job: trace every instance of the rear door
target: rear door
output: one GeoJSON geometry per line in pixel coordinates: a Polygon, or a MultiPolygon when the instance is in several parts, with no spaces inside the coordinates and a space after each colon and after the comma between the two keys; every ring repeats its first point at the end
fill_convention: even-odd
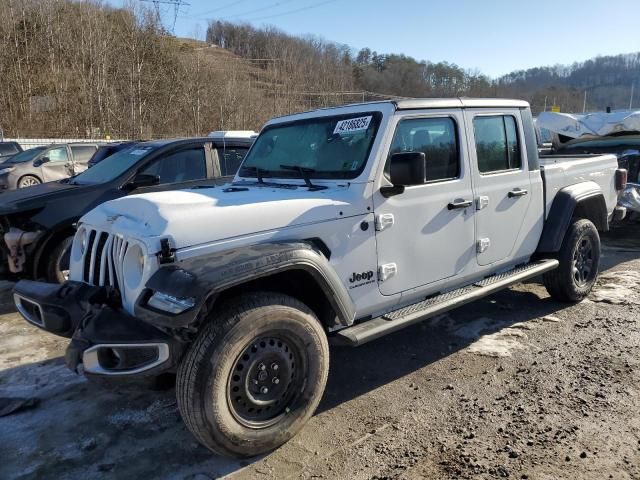
{"type": "Polygon", "coordinates": [[[420,114],[412,114],[401,117],[396,126],[385,169],[385,175],[388,179],[389,159],[393,153],[420,151],[425,153],[427,165],[425,184],[407,187],[401,194],[385,198],[378,192],[374,197],[379,272],[395,272],[378,284],[382,295],[391,295],[438,282],[476,267],[474,259],[474,216],[471,174],[468,163],[464,139],[464,121],[461,109],[439,113],[433,110],[420,114]]]}
{"type": "Polygon", "coordinates": [[[531,182],[527,164],[524,155],[524,144],[520,113],[519,109],[470,109],[465,112],[472,167],[474,172],[474,183],[476,235],[476,257],[479,265],[484,266],[509,259],[514,251],[531,202],[531,182]]]}

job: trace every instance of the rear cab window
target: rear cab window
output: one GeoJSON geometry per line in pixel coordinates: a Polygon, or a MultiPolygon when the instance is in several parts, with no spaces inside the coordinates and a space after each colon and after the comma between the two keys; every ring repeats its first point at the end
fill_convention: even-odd
{"type": "Polygon", "coordinates": [[[521,169],[522,163],[521,145],[517,130],[517,122],[513,115],[484,115],[474,117],[473,123],[478,169],[481,174],[488,174],[521,169]]]}

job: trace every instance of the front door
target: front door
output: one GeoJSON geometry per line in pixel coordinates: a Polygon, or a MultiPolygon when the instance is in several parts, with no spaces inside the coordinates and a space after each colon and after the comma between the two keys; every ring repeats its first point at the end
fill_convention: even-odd
{"type": "Polygon", "coordinates": [[[474,171],[474,189],[476,208],[475,216],[477,241],[476,245],[478,265],[484,266],[508,259],[513,253],[532,198],[530,178],[527,163],[523,158],[522,129],[519,110],[509,110],[491,111],[483,110],[467,110],[465,114],[470,147],[472,167],[474,171]]]}
{"type": "MultiPolygon", "coordinates": [[[[382,295],[390,295],[437,282],[461,273],[471,265],[475,268],[474,255],[474,215],[471,176],[462,131],[464,124],[462,112],[431,113],[415,114],[400,118],[396,126],[388,157],[395,153],[419,151],[425,153],[427,165],[427,177],[422,185],[407,187],[403,193],[386,198],[378,192],[374,195],[379,273],[379,287],[382,295]]],[[[389,163],[387,159],[386,176],[389,163]]]]}
{"type": "Polygon", "coordinates": [[[154,175],[159,177],[159,184],[152,186],[139,188],[132,192],[136,194],[155,191],[175,190],[190,187],[206,181],[210,176],[207,158],[207,151],[204,145],[196,145],[192,146],[186,146],[174,151],[169,152],[162,156],[153,160],[142,168],[138,173],[150,175],[154,175]]]}
{"type": "Polygon", "coordinates": [[[68,154],[67,146],[52,147],[45,153],[40,156],[40,158],[48,158],[47,162],[42,164],[41,166],[43,181],[47,182],[64,179],[74,175],[73,170],[73,164],[71,159],[68,154]]]}

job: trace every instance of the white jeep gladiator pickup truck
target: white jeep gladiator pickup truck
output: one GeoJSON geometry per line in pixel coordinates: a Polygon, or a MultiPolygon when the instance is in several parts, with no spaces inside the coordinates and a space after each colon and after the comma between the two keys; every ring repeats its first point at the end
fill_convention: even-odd
{"type": "Polygon", "coordinates": [[[202,444],[223,455],[252,456],[278,447],[298,432],[313,413],[323,393],[329,366],[329,338],[354,347],[540,274],[550,295],[559,301],[578,302],[588,294],[597,277],[600,254],[599,230],[606,230],[627,177],[613,155],[539,159],[530,106],[524,101],[492,99],[418,99],[353,105],[301,113],[271,120],[261,131],[232,183],[220,188],[198,188],[129,196],[104,203],[82,218],[72,245],[70,280],[61,285],[22,280],[15,287],[15,305],[28,322],[53,333],[72,338],[65,357],[70,368],[91,378],[122,377],[137,379],[177,371],[177,402],[184,422],[202,444]]]}

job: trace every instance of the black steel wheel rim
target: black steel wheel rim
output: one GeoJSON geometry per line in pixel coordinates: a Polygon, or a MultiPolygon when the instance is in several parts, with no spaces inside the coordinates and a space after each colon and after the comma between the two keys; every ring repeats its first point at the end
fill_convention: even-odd
{"type": "Polygon", "coordinates": [[[592,280],[592,275],[594,267],[594,247],[593,242],[590,237],[584,236],[579,241],[574,251],[573,260],[572,271],[574,279],[577,285],[582,286],[592,280]]]}
{"type": "Polygon", "coordinates": [[[227,401],[232,414],[237,421],[248,428],[260,429],[274,425],[290,412],[303,389],[306,367],[303,361],[303,346],[291,336],[283,335],[259,336],[246,346],[235,361],[229,376],[227,391],[227,401]]]}

